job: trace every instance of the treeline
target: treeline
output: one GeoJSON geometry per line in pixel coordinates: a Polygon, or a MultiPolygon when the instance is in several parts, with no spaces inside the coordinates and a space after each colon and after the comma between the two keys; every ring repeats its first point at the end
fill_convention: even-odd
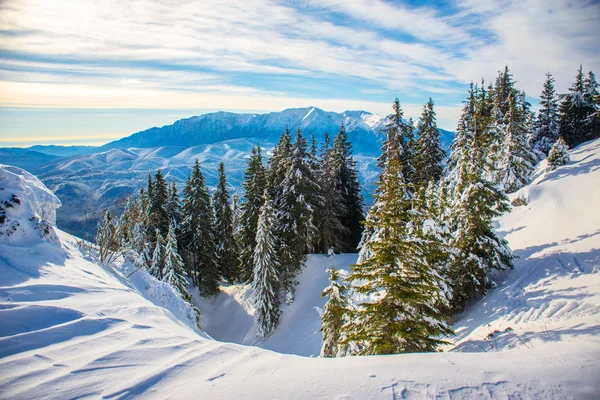
{"type": "Polygon", "coordinates": [[[319,149],[313,136],[310,144],[298,129],[294,136],[287,129],[281,136],[267,164],[263,163],[261,147],[256,146],[252,150],[243,181],[244,196],[241,200],[229,192],[223,162],[219,167],[219,179],[214,195],[210,196],[198,160],[194,165],[180,197],[175,182],[168,185],[160,170],[148,178],[148,184],[135,196],[130,196],[119,219],[113,219],[109,211],[105,212],[103,221],[98,230],[97,241],[101,248],[116,252],[122,249],[132,249],[140,255],[149,272],[157,278],[169,282],[188,302],[191,298],[188,289],[188,278],[204,297],[217,294],[220,281],[232,283],[252,283],[255,295],[257,335],[266,336],[276,327],[280,314],[279,301],[292,302],[297,276],[308,252],[355,251],[361,237],[363,216],[363,200],[349,140],[343,124],[332,142],[327,132],[319,149]]]}
{"type": "Polygon", "coordinates": [[[434,351],[452,331],[448,322],[494,286],[489,277],[492,270],[512,268],[513,256],[506,241],[497,237],[492,228],[492,221],[509,210],[508,194],[528,184],[535,164],[549,154],[549,168],[568,162],[567,143],[570,147],[600,136],[600,104],[595,76],[591,71],[585,78],[580,68],[575,82],[567,94],[556,96],[551,75],[547,75],[537,116],[531,111],[524,92],[518,90],[507,66],[492,85],[471,84],[446,166],[431,100],[424,108],[418,127],[418,139],[411,123],[404,122],[400,102],[396,100],[386,128],[386,137],[379,160],[381,170],[373,205],[367,214],[358,260],[344,280],[340,281],[338,271],[330,270],[331,285],[322,293],[327,300],[322,317],[323,344],[321,355],[325,357],[434,351]]]}

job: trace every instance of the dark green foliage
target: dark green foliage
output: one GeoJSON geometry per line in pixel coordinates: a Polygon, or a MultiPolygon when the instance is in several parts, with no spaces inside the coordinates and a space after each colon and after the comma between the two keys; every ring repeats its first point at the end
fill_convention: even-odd
{"type": "Polygon", "coordinates": [[[546,73],[546,78],[540,98],[540,107],[534,127],[533,133],[530,139],[530,145],[534,151],[540,152],[544,155],[548,155],[551,148],[558,138],[558,102],[555,91],[554,84],[555,80],[550,73],[546,73]]]}
{"type": "Polygon", "coordinates": [[[241,207],[241,211],[239,232],[240,258],[239,256],[238,279],[243,282],[251,281],[253,276],[253,265],[252,260],[254,249],[256,246],[255,236],[261,208],[264,202],[263,193],[266,187],[266,172],[262,160],[261,148],[257,146],[253,147],[248,166],[244,174],[244,180],[243,185],[245,192],[244,196],[246,200],[241,207]]]}
{"type": "Polygon", "coordinates": [[[419,138],[417,138],[414,165],[415,170],[414,181],[416,186],[426,186],[430,181],[436,183],[441,179],[443,172],[443,159],[447,156],[442,147],[440,137],[440,133],[437,127],[433,100],[430,98],[427,104],[424,106],[422,114],[417,126],[419,133],[419,138]]]}
{"type": "Polygon", "coordinates": [[[187,270],[195,285],[199,287],[202,294],[209,297],[218,291],[219,271],[217,261],[217,248],[214,236],[214,215],[209,193],[205,186],[205,178],[201,171],[199,163],[197,159],[183,191],[184,196],[182,210],[183,221],[181,227],[181,247],[187,270]]]}
{"type": "Polygon", "coordinates": [[[285,166],[285,172],[281,186],[272,190],[280,196],[274,201],[277,212],[277,219],[276,228],[278,241],[278,253],[280,272],[280,282],[284,291],[289,291],[295,284],[295,278],[300,269],[314,237],[316,229],[313,222],[312,198],[314,193],[318,192],[319,188],[312,173],[308,160],[306,139],[302,136],[301,131],[297,130],[294,144],[291,147],[289,157],[284,164],[279,164],[280,167],[285,166]]]}
{"type": "Polygon", "coordinates": [[[217,261],[219,265],[219,270],[223,279],[230,283],[235,282],[239,280],[238,271],[238,250],[234,239],[233,222],[233,213],[230,205],[224,165],[222,161],[219,165],[219,178],[216,190],[213,196],[213,202],[215,214],[215,237],[217,248],[217,261]]]}
{"type": "Polygon", "coordinates": [[[352,146],[349,140],[343,124],[334,140],[334,145],[330,157],[331,167],[335,173],[335,191],[338,193],[331,193],[330,202],[337,202],[340,196],[343,202],[336,211],[340,222],[344,230],[340,250],[347,252],[355,252],[360,241],[363,229],[362,223],[365,218],[363,210],[364,205],[356,167],[356,163],[352,155],[352,146]]]}
{"type": "Polygon", "coordinates": [[[575,81],[567,94],[561,95],[562,101],[559,108],[559,134],[565,141],[570,148],[572,148],[585,141],[600,137],[600,127],[597,116],[599,104],[597,103],[598,95],[598,86],[594,74],[590,71],[587,77],[584,77],[582,66],[580,66],[575,81]]]}

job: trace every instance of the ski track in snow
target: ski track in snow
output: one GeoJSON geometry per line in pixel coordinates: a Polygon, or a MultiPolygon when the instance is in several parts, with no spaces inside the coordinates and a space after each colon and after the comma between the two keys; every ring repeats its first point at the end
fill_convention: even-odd
{"type": "MultiPolygon", "coordinates": [[[[0,399],[61,398],[183,398],[390,399],[415,398],[465,399],[482,398],[505,399],[594,399],[600,392],[600,228],[600,140],[582,145],[572,153],[572,163],[547,174],[541,165],[532,184],[514,195],[528,200],[528,206],[517,207],[498,221],[497,231],[505,237],[519,257],[513,270],[496,275],[498,286],[456,322],[454,343],[442,353],[320,359],[277,353],[268,349],[316,356],[320,346],[319,309],[325,304],[319,293],[328,285],[326,270],[332,260],[324,256],[310,256],[303,271],[293,305],[282,305],[283,314],[280,327],[269,339],[258,342],[253,337],[251,295],[247,287],[227,286],[214,299],[195,298],[203,310],[203,323],[209,336],[197,330],[187,318],[187,311],[169,290],[143,272],[125,278],[133,269],[123,264],[102,267],[80,251],[73,237],[58,231],[58,240],[0,241],[0,399]],[[255,344],[265,349],[213,340],[209,335],[230,341],[255,344]]],[[[356,255],[337,255],[333,260],[337,268],[346,269],[356,255]]]]}

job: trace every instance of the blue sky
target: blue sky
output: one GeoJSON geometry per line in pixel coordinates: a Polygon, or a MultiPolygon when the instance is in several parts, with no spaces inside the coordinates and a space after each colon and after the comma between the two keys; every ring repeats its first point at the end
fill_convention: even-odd
{"type": "Polygon", "coordinates": [[[395,96],[399,98],[407,116],[418,118],[423,104],[432,96],[436,104],[439,127],[454,130],[469,81],[490,80],[507,63],[518,83],[535,105],[547,71],[554,73],[558,92],[564,92],[571,83],[579,65],[600,74],[600,3],[587,1],[482,1],[282,0],[121,1],[117,0],[4,0],[0,2],[0,146],[26,146],[34,144],[100,144],[152,126],[168,125],[177,119],[215,110],[263,112],[313,105],[333,112],[356,108],[386,115],[395,96]]]}

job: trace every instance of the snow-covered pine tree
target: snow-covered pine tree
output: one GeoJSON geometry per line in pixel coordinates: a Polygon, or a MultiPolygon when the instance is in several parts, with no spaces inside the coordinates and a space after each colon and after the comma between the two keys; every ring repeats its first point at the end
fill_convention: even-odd
{"type": "Polygon", "coordinates": [[[441,179],[443,172],[443,160],[446,154],[441,144],[440,133],[437,127],[433,101],[430,97],[428,103],[423,107],[423,111],[418,123],[417,128],[419,132],[419,136],[416,142],[416,151],[414,163],[415,172],[414,177],[415,186],[426,186],[431,181],[436,183],[441,179]]]}
{"type": "Polygon", "coordinates": [[[320,353],[320,357],[327,358],[332,358],[343,353],[340,348],[340,336],[342,327],[345,323],[352,309],[347,296],[347,289],[345,285],[338,281],[339,275],[333,266],[326,271],[329,273],[330,285],[322,292],[321,297],[327,298],[321,318],[321,326],[320,331],[322,332],[323,342],[320,353]]]}
{"type": "Polygon", "coordinates": [[[174,179],[168,189],[168,199],[165,208],[168,218],[170,222],[169,227],[175,222],[177,232],[182,219],[181,210],[181,202],[179,196],[177,185],[174,179]]]}
{"type": "Polygon", "coordinates": [[[504,139],[497,173],[499,187],[507,193],[513,193],[530,182],[530,176],[534,169],[536,158],[530,149],[527,140],[528,131],[527,118],[527,110],[520,109],[520,105],[513,91],[509,96],[509,107],[506,113],[502,127],[504,139]]]}
{"type": "Polygon", "coordinates": [[[266,187],[266,172],[262,160],[261,148],[256,145],[252,150],[246,171],[245,170],[243,184],[245,201],[241,207],[239,234],[240,255],[239,260],[238,274],[240,281],[244,282],[251,281],[253,276],[253,264],[252,259],[254,250],[256,246],[256,230],[260,213],[260,209],[263,203],[263,193],[266,187]]]}
{"type": "MultiPolygon", "coordinates": [[[[168,185],[162,174],[162,172],[159,168],[156,173],[148,191],[150,195],[149,200],[150,200],[148,228],[153,230],[158,229],[163,237],[165,237],[168,231],[170,222],[168,213],[166,208],[169,198],[168,185]]],[[[153,231],[151,238],[155,241],[155,236],[153,231]]]]}
{"type": "Polygon", "coordinates": [[[123,246],[122,236],[119,228],[118,221],[113,220],[112,215],[108,209],[106,209],[103,215],[102,222],[98,225],[96,238],[96,244],[98,247],[98,252],[100,263],[109,264],[116,260],[123,246]]]}
{"type": "Polygon", "coordinates": [[[313,223],[313,211],[311,202],[312,194],[319,189],[309,165],[306,149],[307,145],[306,140],[298,129],[296,133],[295,141],[291,148],[290,158],[287,163],[287,167],[281,189],[281,198],[277,208],[277,217],[276,228],[278,240],[278,256],[280,272],[279,276],[282,289],[287,292],[293,289],[295,283],[295,278],[300,269],[314,237],[316,229],[313,223]]]}
{"type": "Polygon", "coordinates": [[[388,135],[386,164],[375,197],[375,205],[370,211],[374,219],[365,221],[376,233],[369,242],[370,256],[360,263],[353,265],[348,281],[352,282],[352,290],[368,299],[357,306],[350,321],[342,327],[342,345],[354,347],[358,355],[387,354],[432,351],[443,342],[439,337],[451,332],[444,321],[444,312],[438,308],[438,296],[441,278],[436,270],[425,261],[426,248],[419,240],[406,240],[412,229],[410,222],[411,194],[404,179],[398,149],[400,145],[398,138],[392,138],[388,135]]]}
{"type": "Polygon", "coordinates": [[[322,188],[322,181],[320,165],[318,155],[316,138],[314,134],[311,137],[310,145],[307,154],[307,163],[316,188],[312,193],[308,193],[308,201],[312,210],[310,225],[315,228],[311,234],[311,241],[308,247],[309,252],[324,252],[328,249],[323,249],[318,246],[323,232],[319,230],[319,224],[322,219],[326,218],[325,201],[324,194],[325,188],[322,188]]]}
{"type": "Polygon", "coordinates": [[[540,106],[529,143],[533,151],[542,156],[537,158],[541,158],[547,156],[552,146],[558,138],[558,101],[556,97],[554,85],[555,81],[551,73],[547,73],[546,78],[540,98],[540,106]]]}
{"type": "Polygon", "coordinates": [[[215,214],[215,238],[217,246],[217,258],[221,275],[227,282],[232,283],[239,280],[238,257],[238,251],[234,237],[233,216],[229,198],[229,193],[227,186],[224,163],[222,161],[219,165],[219,178],[216,190],[213,196],[213,203],[215,214]]]}
{"type": "Polygon", "coordinates": [[[268,162],[267,181],[267,188],[274,205],[275,209],[277,209],[283,197],[283,182],[285,179],[285,174],[289,166],[291,157],[292,145],[291,134],[287,126],[285,131],[279,138],[277,143],[273,149],[272,155],[268,162]]]}
{"type": "Polygon", "coordinates": [[[170,285],[177,290],[183,299],[188,302],[191,300],[192,296],[187,290],[188,282],[186,276],[185,267],[182,259],[179,255],[174,222],[170,226],[167,236],[164,248],[164,262],[162,272],[162,280],[170,285]]]}
{"type": "Polygon", "coordinates": [[[345,237],[349,229],[342,225],[341,218],[347,214],[345,200],[342,196],[337,184],[339,175],[334,162],[330,138],[327,132],[325,132],[320,154],[318,171],[315,171],[319,186],[322,200],[322,204],[318,207],[313,207],[315,215],[314,220],[317,226],[317,233],[315,236],[315,250],[320,253],[325,253],[332,248],[336,251],[340,251],[346,248],[345,237]]]}
{"type": "Polygon", "coordinates": [[[559,134],[565,141],[570,148],[574,147],[585,141],[598,136],[600,133],[594,131],[592,122],[595,111],[593,100],[594,99],[593,92],[598,89],[595,80],[593,73],[585,80],[582,67],[580,65],[575,81],[569,90],[569,93],[561,95],[562,101],[559,107],[559,134]]]}
{"type": "Polygon", "coordinates": [[[345,129],[344,125],[342,124],[339,132],[334,139],[334,145],[331,151],[331,157],[332,167],[336,174],[335,181],[335,192],[333,202],[339,195],[343,202],[341,207],[336,212],[340,213],[339,219],[345,231],[343,238],[342,246],[340,250],[348,252],[355,251],[361,239],[363,228],[362,224],[365,218],[363,210],[364,202],[358,178],[358,172],[356,168],[356,163],[352,154],[352,147],[345,129]]]}
{"type": "Polygon", "coordinates": [[[148,272],[159,280],[163,278],[162,273],[164,268],[165,262],[165,242],[163,237],[158,228],[156,228],[155,237],[155,245],[151,261],[148,272]]]}
{"type": "Polygon", "coordinates": [[[219,273],[217,261],[217,249],[214,237],[214,215],[209,193],[205,185],[205,179],[200,169],[200,161],[196,160],[183,192],[184,196],[182,210],[183,221],[181,225],[181,236],[183,255],[188,274],[204,296],[210,296],[218,293],[218,285],[219,273]]]}
{"type": "Polygon", "coordinates": [[[585,140],[592,140],[600,137],[600,93],[598,90],[598,84],[596,80],[595,75],[591,70],[584,80],[584,88],[583,99],[587,107],[586,109],[587,114],[584,126],[585,134],[585,140]]]}
{"type": "Polygon", "coordinates": [[[260,211],[256,234],[256,245],[253,256],[254,272],[254,277],[252,281],[253,295],[253,300],[255,308],[254,320],[256,335],[259,339],[268,335],[277,327],[281,313],[279,309],[279,286],[277,265],[278,267],[275,245],[275,214],[272,203],[267,191],[265,189],[263,204],[260,211]]]}
{"type": "Polygon", "coordinates": [[[568,147],[562,137],[559,138],[554,144],[551,148],[550,152],[547,159],[547,166],[552,170],[566,164],[570,161],[570,157],[568,147]]]}

